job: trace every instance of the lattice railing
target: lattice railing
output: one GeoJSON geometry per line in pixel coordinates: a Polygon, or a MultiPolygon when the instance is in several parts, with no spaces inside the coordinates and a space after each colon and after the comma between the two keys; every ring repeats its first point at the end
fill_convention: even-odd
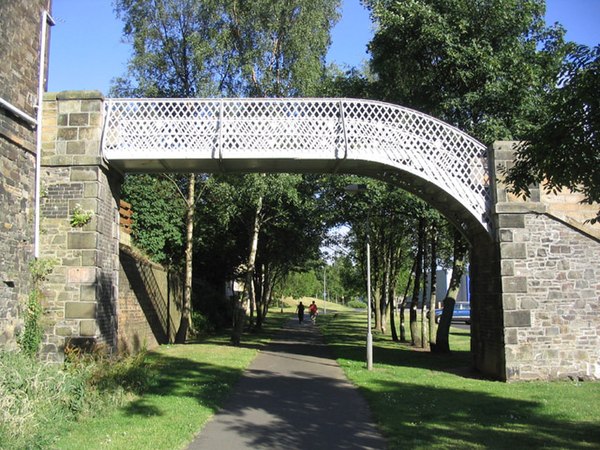
{"type": "Polygon", "coordinates": [[[459,130],[431,117],[403,107],[372,101],[345,99],[105,99],[106,113],[103,138],[103,152],[106,160],[127,159],[284,159],[339,160],[348,159],[374,161],[407,171],[436,185],[452,195],[487,228],[489,204],[489,177],[486,147],[459,130]]]}

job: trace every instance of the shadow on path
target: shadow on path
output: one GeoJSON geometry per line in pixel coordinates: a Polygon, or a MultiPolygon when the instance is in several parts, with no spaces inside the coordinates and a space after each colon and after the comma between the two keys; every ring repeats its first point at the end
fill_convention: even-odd
{"type": "Polygon", "coordinates": [[[301,325],[290,321],[274,338],[265,351],[261,352],[242,377],[222,410],[209,422],[196,439],[188,448],[192,450],[203,449],[246,449],[250,448],[287,449],[385,449],[385,442],[373,424],[366,402],[355,388],[346,379],[324,343],[316,327],[309,323],[301,325]]]}

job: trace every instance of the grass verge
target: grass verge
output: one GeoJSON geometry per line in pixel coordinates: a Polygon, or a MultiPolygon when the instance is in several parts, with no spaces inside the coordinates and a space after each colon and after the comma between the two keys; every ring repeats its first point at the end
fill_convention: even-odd
{"type": "Polygon", "coordinates": [[[389,449],[514,449],[529,448],[560,449],[600,449],[600,382],[535,382],[507,383],[478,379],[470,370],[469,335],[467,330],[451,329],[450,343],[453,351],[450,355],[440,355],[415,350],[409,346],[392,342],[389,336],[374,336],[374,370],[365,370],[365,318],[363,314],[339,314],[335,316],[321,316],[319,326],[346,375],[365,395],[378,425],[389,441],[389,449]]]}
{"type": "Polygon", "coordinates": [[[271,313],[262,333],[245,334],[241,347],[229,346],[229,335],[208,336],[193,344],[163,346],[147,354],[145,382],[149,385],[142,394],[136,394],[134,389],[130,391],[127,400],[104,410],[99,414],[76,422],[70,421],[63,423],[63,428],[53,440],[53,444],[43,448],[70,449],[140,449],[144,448],[161,449],[180,449],[185,447],[203,425],[215,412],[223,402],[243,371],[251,362],[259,350],[265,346],[272,334],[290,316],[271,313]]]}

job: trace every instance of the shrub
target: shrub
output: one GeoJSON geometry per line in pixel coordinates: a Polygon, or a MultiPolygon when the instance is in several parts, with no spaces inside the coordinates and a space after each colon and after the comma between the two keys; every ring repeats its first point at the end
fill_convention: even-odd
{"type": "Polygon", "coordinates": [[[0,449],[27,448],[50,448],[58,433],[68,428],[69,423],[84,417],[96,416],[124,404],[127,398],[144,391],[154,384],[156,377],[146,360],[145,352],[122,358],[111,358],[105,352],[98,350],[87,355],[74,348],[66,348],[65,353],[66,358],[64,366],[58,364],[42,363],[21,352],[0,351],[0,449]]]}
{"type": "Polygon", "coordinates": [[[363,309],[367,307],[367,304],[361,301],[357,300],[352,300],[347,303],[347,305],[348,307],[353,308],[359,308],[363,309]]]}
{"type": "Polygon", "coordinates": [[[73,208],[72,214],[70,219],[70,223],[72,227],[82,227],[90,222],[94,214],[93,210],[83,210],[79,204],[76,204],[74,210],[73,208]]]}
{"type": "Polygon", "coordinates": [[[192,325],[195,333],[199,335],[204,334],[211,333],[215,331],[215,327],[208,317],[197,311],[192,311],[192,325]]]}
{"type": "Polygon", "coordinates": [[[76,418],[81,409],[86,382],[82,374],[69,374],[60,369],[59,365],[39,362],[22,353],[1,351],[0,359],[0,448],[47,448],[52,442],[57,430],[67,422],[76,418]]]}

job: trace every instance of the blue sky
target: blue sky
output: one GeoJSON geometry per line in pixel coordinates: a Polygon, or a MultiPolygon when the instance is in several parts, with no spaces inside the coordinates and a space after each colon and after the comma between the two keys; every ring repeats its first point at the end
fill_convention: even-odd
{"type": "MultiPolygon", "coordinates": [[[[121,42],[121,24],[114,15],[111,0],[53,0],[53,16],[57,23],[52,29],[50,49],[50,67],[48,85],[49,91],[75,90],[99,90],[106,94],[109,88],[111,79],[124,73],[129,53],[129,47],[121,42]]],[[[342,66],[356,66],[368,58],[366,46],[372,34],[372,27],[367,13],[358,0],[343,0],[342,18],[332,32],[332,46],[328,54],[328,60],[342,66]]],[[[594,47],[600,42],[600,0],[547,0],[547,12],[546,19],[548,23],[559,22],[567,29],[567,39],[594,47]]]]}

